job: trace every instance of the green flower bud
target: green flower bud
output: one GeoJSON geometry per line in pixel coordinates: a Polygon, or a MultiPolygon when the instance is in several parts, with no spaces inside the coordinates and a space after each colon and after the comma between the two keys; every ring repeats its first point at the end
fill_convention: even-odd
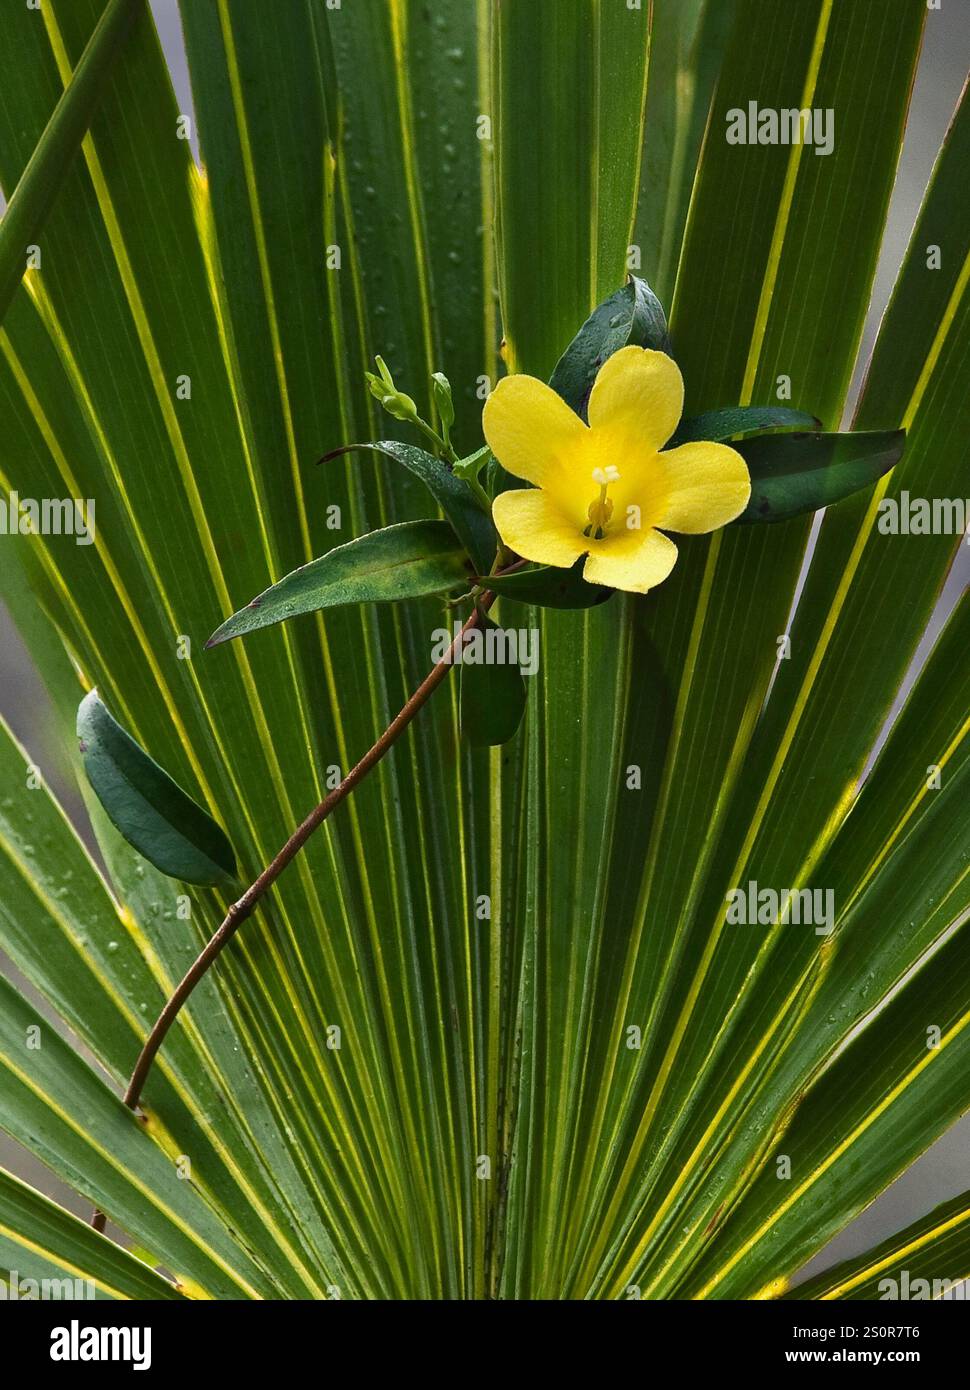
{"type": "Polygon", "coordinates": [[[364,375],[370,392],[393,418],[403,421],[414,421],[417,417],[417,407],[413,399],[405,393],[397,390],[386,366],[381,358],[377,356],[376,360],[381,373],[380,377],[367,371],[364,375]]]}
{"type": "Polygon", "coordinates": [[[380,397],[382,406],[393,418],[403,421],[416,421],[418,417],[416,402],[403,392],[386,393],[380,397]]]}
{"type": "Polygon", "coordinates": [[[450,382],[443,373],[435,372],[432,376],[434,401],[445,433],[446,439],[455,420],[455,413],[450,382]]]}

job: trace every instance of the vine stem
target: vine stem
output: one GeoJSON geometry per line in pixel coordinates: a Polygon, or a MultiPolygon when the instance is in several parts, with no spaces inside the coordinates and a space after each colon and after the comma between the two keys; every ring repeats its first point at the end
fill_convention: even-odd
{"type": "MultiPolygon", "coordinates": [[[[271,886],[332,812],[382,759],[446,677],[468,634],[479,625],[482,617],[495,601],[496,593],[489,591],[479,597],[472,612],[446,653],[425,678],[375,743],[340,783],[310,813],[292,834],[274,858],[239,899],[230,906],[223,921],[167,1001],[142,1048],[124,1094],[124,1105],[136,1109],[153,1062],[171,1026],[196,986],[271,886]]],[[[96,1208],[90,1221],[93,1229],[104,1232],[106,1215],[96,1208]]]]}

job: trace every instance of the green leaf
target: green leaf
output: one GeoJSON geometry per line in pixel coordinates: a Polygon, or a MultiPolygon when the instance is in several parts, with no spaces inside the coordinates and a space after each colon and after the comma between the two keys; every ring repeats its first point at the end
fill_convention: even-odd
{"type": "MultiPolygon", "coordinates": [[[[790,951],[730,930],[704,944],[719,916],[713,888],[744,882],[755,867],[759,882],[795,883],[842,831],[853,840],[872,813],[854,795],[870,753],[931,614],[959,541],[950,535],[904,539],[881,534],[876,524],[880,499],[908,489],[916,496],[959,496],[966,467],[961,445],[970,427],[960,365],[968,350],[967,254],[970,247],[966,161],[970,138],[970,112],[964,102],[930,187],[890,309],[884,318],[856,423],[866,428],[905,426],[908,432],[907,453],[897,469],[873,491],[826,511],[791,631],[791,658],[782,662],[754,738],[746,742],[730,806],[714,852],[705,836],[712,885],[696,932],[686,939],[695,959],[705,950],[705,965],[691,986],[698,1003],[718,984],[718,1083],[771,1065],[765,1054],[767,993],[777,981],[782,994],[771,1017],[791,1017],[790,951]],[[942,241],[950,248],[940,275],[926,275],[926,245],[942,241]]],[[[880,994],[869,979],[870,953],[891,936],[908,942],[914,926],[931,930],[946,890],[928,888],[925,878],[938,854],[928,836],[874,919],[868,945],[854,960],[854,996],[865,993],[871,1008],[880,994]]],[[[687,1033],[681,1051],[681,1084],[672,1073],[665,1110],[677,1129],[696,1106],[690,1138],[672,1152],[668,1172],[675,1182],[702,1134],[711,1157],[711,1132],[702,1114],[713,1096],[698,1080],[710,1063],[707,1044],[687,1033]]],[[[886,798],[884,824],[905,831],[916,791],[925,786],[925,770],[947,747],[946,741],[909,769],[910,805],[886,798]]],[[[837,53],[854,37],[873,36],[862,14],[835,9],[837,53]]],[[[878,45],[895,66],[912,43],[891,26],[888,14],[878,45]]],[[[858,247],[857,213],[866,204],[852,195],[839,244],[851,258],[858,247]]],[[[722,1200],[711,1185],[698,1200],[698,1244],[722,1200]]],[[[764,1283],[778,1267],[768,1243],[760,1253],[764,1283]]],[[[738,537],[786,535],[767,527],[735,531],[738,537]]],[[[831,1016],[839,1023],[836,992],[815,1027],[831,1016]]],[[[826,386],[820,382],[798,393],[814,403],[826,386]]],[[[903,16],[915,31],[921,21],[914,7],[903,16]]],[[[806,302],[802,295],[785,292],[783,306],[806,302]]],[[[874,119],[872,137],[880,142],[886,127],[874,119]]],[[[865,145],[858,151],[867,173],[873,173],[865,145]]],[[[953,841],[944,817],[937,840],[953,841]]],[[[695,1159],[701,1184],[712,1169],[695,1159]]],[[[733,1108],[729,1123],[739,1133],[744,1127],[733,1108]]],[[[833,362],[822,354],[816,362],[831,373],[833,362]]],[[[736,552],[725,532],[725,548],[736,564],[736,552]]],[[[864,871],[873,874],[881,859],[877,854],[864,871]]],[[[712,339],[708,330],[698,348],[704,352],[712,339]]],[[[818,370],[814,359],[804,370],[810,378],[818,370]]],[[[762,1099],[754,1088],[754,1112],[759,1113],[762,1099]]],[[[683,1213],[672,1207],[669,1220],[679,1222],[683,1213]]],[[[887,857],[895,843],[885,836],[887,857]]],[[[964,719],[966,695],[957,710],[964,719]]]]}
{"type": "Polygon", "coordinates": [[[790,1156],[792,1181],[779,1183],[774,1162],[761,1163],[737,1206],[710,1247],[703,1271],[685,1282],[680,1297],[751,1298],[763,1287],[784,1289],[786,1275],[816,1251],[923,1152],[967,1107],[970,1024],[965,983],[970,961],[970,927],[965,921],[928,957],[905,984],[792,1103],[792,1109],[763,1140],[767,1148],[790,1156]],[[928,1027],[939,1028],[940,1040],[934,1045],[927,1037],[928,1027]]]}
{"type": "Polygon", "coordinates": [[[587,583],[582,576],[585,559],[583,555],[570,570],[547,566],[534,566],[500,576],[481,577],[480,582],[504,598],[545,608],[580,609],[595,607],[610,598],[614,591],[608,588],[587,583]]]}
{"type": "MultiPolygon", "coordinates": [[[[487,249],[475,229],[489,222],[477,176],[490,157],[483,141],[457,139],[453,173],[442,175],[440,124],[473,131],[480,104],[473,9],[450,1],[434,7],[342,7],[183,6],[205,178],[200,180],[187,142],[173,138],[178,114],[147,5],[84,151],[64,189],[46,232],[42,310],[21,293],[0,364],[0,467],[25,496],[97,496],[98,544],[84,548],[38,537],[39,590],[88,678],[142,745],[225,821],[248,878],[255,876],[322,792],[330,763],[348,765],[375,740],[428,669],[428,634],[439,606],[433,601],[337,609],[232,646],[218,661],[177,661],[173,633],[212,631],[234,605],[333,545],[386,524],[429,515],[424,486],[404,469],[306,469],[330,441],[378,437],[359,373],[379,350],[419,400],[433,363],[447,369],[473,444],[479,440],[476,376],[493,367],[497,337],[483,312],[487,249]],[[345,250],[344,274],[330,274],[321,253],[321,226],[345,250]],[[374,218],[371,157],[382,164],[381,195],[402,217],[374,218]],[[179,373],[192,376],[192,400],[174,401],[179,373]],[[328,531],[329,504],[340,505],[344,530],[328,531]],[[339,43],[340,90],[332,72],[331,36],[339,43]],[[368,288],[362,297],[350,247],[368,288]]],[[[439,871],[460,842],[479,881],[491,862],[489,753],[456,744],[458,680],[449,680],[341,816],[306,851],[212,973],[207,997],[185,1015],[195,1047],[192,1101],[227,1164],[256,1168],[264,1203],[236,1194],[235,1241],[256,1252],[279,1294],[321,1297],[334,1282],[351,1298],[480,1291],[491,1189],[473,1176],[487,1054],[478,1011],[489,966],[481,935],[454,932],[467,906],[467,878],[439,871]],[[320,1042],[330,1021],[348,1018],[360,1045],[332,1055],[320,1042]],[[316,1276],[310,1286],[276,1247],[284,1229],[316,1276]],[[209,1091],[199,1057],[217,1060],[209,1091]],[[228,1106],[243,1135],[224,1125],[228,1106]]],[[[101,0],[45,0],[42,14],[3,6],[0,176],[9,190],[42,131],[60,78],[46,28],[56,23],[72,62],[101,13],[101,0]]],[[[132,953],[150,973],[164,959],[165,979],[134,1000],[148,1004],[143,1030],[218,920],[210,894],[193,895],[191,922],[176,921],[175,893],[95,816],[132,932],[132,953]]],[[[181,1021],[161,1054],[146,1091],[208,1184],[213,1162],[168,1096],[165,1067],[181,1043],[181,1021]]],[[[135,1033],[120,1059],[126,1076],[141,1040],[135,1033]]]]}
{"type": "MultiPolygon", "coordinates": [[[[14,742],[0,722],[0,782],[9,792],[0,802],[0,866],[5,890],[0,897],[0,948],[88,1049],[120,1089],[125,1085],[148,1028],[184,973],[189,951],[197,951],[218,921],[207,921],[207,902],[193,902],[191,919],[185,919],[184,888],[156,871],[124,842],[90,792],[95,830],[110,876],[110,889],[45,785],[36,787],[36,761],[14,742]]],[[[319,1290],[298,1250],[309,1241],[331,1268],[333,1252],[291,1150],[239,1044],[246,1034],[238,1019],[236,990],[223,994],[214,971],[199,984],[168,1038],[147,1085],[143,1108],[161,1116],[205,1175],[208,1195],[224,1223],[253,1248],[260,1247],[277,1284],[297,1297],[316,1296],[319,1290]],[[278,1215],[281,1205],[299,1222],[296,1242],[289,1221],[278,1215]],[[217,1130],[208,1119],[214,1112],[221,1117],[217,1130]]],[[[76,704],[71,698],[71,739],[76,704]]]]}
{"type": "Polygon", "coordinates": [[[558,362],[549,383],[565,401],[584,418],[591,390],[599,369],[610,356],[628,344],[670,352],[666,318],[662,305],[645,280],[631,275],[629,282],[597,307],[583,325],[558,362]]]}
{"type": "Polygon", "coordinates": [[[783,1296],[787,1300],[856,1300],[875,1301],[886,1295],[897,1298],[942,1298],[949,1288],[970,1276],[970,1192],[964,1191],[870,1249],[841,1262],[786,1291],[783,1296]]]}
{"type": "MultiPolygon", "coordinates": [[[[116,1299],[171,1300],[182,1297],[172,1283],[124,1249],[8,1173],[0,1169],[0,1270],[17,1270],[23,1288],[24,1280],[88,1280],[95,1286],[96,1296],[116,1299]],[[18,1231],[30,1231],[29,1240],[19,1236],[18,1231]]],[[[52,1287],[65,1288],[60,1282],[52,1287]]]]}
{"type": "MultiPolygon", "coordinates": [[[[739,1075],[745,1078],[716,1146],[697,1156],[691,1220],[672,1203],[667,1244],[653,1288],[670,1290],[676,1283],[675,1268],[687,1269],[702,1250],[706,1269],[719,1268],[718,1244],[710,1225],[721,1226],[733,1201],[744,1203],[752,1181],[783,1134],[787,1154],[790,1116],[800,1109],[806,1086],[822,1080],[850,1038],[856,1042],[855,1085],[873,1060],[893,1065],[912,1056],[913,1027],[898,1031],[898,1045],[890,1053],[868,1030],[879,1022],[881,1002],[907,997],[914,1016],[940,1021],[924,992],[937,952],[970,908],[970,875],[966,873],[965,840],[952,829],[961,821],[970,783],[970,667],[960,659],[970,639],[970,601],[964,601],[947,624],[870,774],[828,852],[812,870],[808,883],[830,890],[835,910],[834,931],[824,939],[794,925],[756,932],[757,954],[742,991],[747,1007],[735,1021],[730,1050],[703,1091],[708,1101],[739,1075]],[[943,763],[941,789],[929,790],[927,768],[943,763]],[[746,1119],[773,1114],[777,1131],[746,1119]],[[734,1183],[714,1179],[733,1172],[734,1183]]],[[[746,1282],[747,1297],[776,1277],[785,1277],[826,1240],[815,1211],[810,1219],[790,1211],[790,1229],[805,1243],[783,1260],[771,1237],[749,1252],[731,1279],[746,1282]]],[[[831,1234],[884,1186],[886,1167],[854,1163],[853,1182],[829,1178],[830,1161],[805,1192],[827,1207],[831,1234]]],[[[904,1166],[890,1116],[877,1106],[860,1127],[851,1085],[846,1087],[843,1112],[827,1116],[833,1159],[872,1126],[882,1134],[887,1163],[904,1166]]],[[[770,1160],[765,1166],[778,1204],[787,1209],[792,1188],[777,1181],[770,1160]]],[[[692,1152],[697,1130],[670,1154],[673,1169],[692,1152]]],[[[921,1115],[926,1144],[939,1119],[929,1105],[921,1115]]],[[[928,1038],[924,1029],[919,1039],[925,1057],[928,1038]]],[[[966,1009],[958,988],[953,1005],[966,1009]]],[[[818,1130],[817,1117],[803,1132],[818,1130]]],[[[690,1186],[677,1177],[674,1190],[690,1186]]],[[[799,1164],[799,1180],[811,1170],[799,1164]]]]}
{"type": "Polygon", "coordinates": [[[460,715],[462,736],[474,745],[491,746],[504,744],[514,736],[522,720],[527,698],[527,686],[519,665],[507,661],[491,662],[487,660],[487,642],[504,641],[503,629],[483,614],[478,629],[482,659],[474,662],[467,661],[469,647],[464,647],[460,669],[460,715]]]}
{"type": "MultiPolygon", "coordinates": [[[[184,921],[172,885],[124,844],[98,805],[91,816],[110,883],[58,831],[58,808],[25,783],[23,752],[0,748],[0,934],[15,963],[98,1060],[96,1073],[57,1035],[25,1056],[25,1031],[44,1022],[0,985],[0,1122],[164,1264],[217,1296],[415,1298],[619,1296],[635,1280],[647,1298],[773,1290],[966,1104],[967,775],[966,622],[950,631],[860,793],[858,782],[959,538],[882,536],[874,522],[881,495],[958,496],[967,424],[967,125],[941,164],[878,344],[858,427],[909,431],[901,466],[870,490],[826,510],[793,625],[790,659],[777,662],[812,523],[731,528],[684,544],[673,576],[655,593],[577,612],[541,611],[542,658],[527,724],[499,751],[459,740],[459,682],[451,678],[254,915],[180,1017],[150,1075],[143,1123],[99,1079],[123,1080],[156,1011],[219,918],[214,894],[198,892],[184,921]],[[832,939],[723,927],[724,889],[754,873],[764,883],[832,882],[844,911],[832,939]],[[947,1039],[937,1055],[924,1049],[927,1014],[947,1039]],[[774,1178],[775,1151],[792,1153],[792,1182],[774,1178]],[[174,1173],[175,1154],[192,1155],[191,1183],[174,1173]],[[941,270],[925,274],[928,244],[941,245],[941,270]],[[487,926],[472,917],[483,892],[493,908],[487,926]],[[321,1044],[336,1020],[344,1047],[321,1044]]],[[[47,639],[55,633],[135,738],[225,820],[248,876],[260,872],[332,774],[370,746],[426,671],[435,600],[333,608],[204,662],[177,661],[173,634],[214,629],[233,604],[353,536],[427,515],[426,485],[405,468],[306,470],[328,441],[375,438],[377,408],[360,377],[379,352],[429,420],[438,365],[455,385],[461,449],[479,443],[479,378],[497,379],[496,258],[508,367],[546,379],[585,318],[624,281],[631,241],[670,312],[691,412],[714,402],[773,401],[779,372],[831,430],[840,421],[896,168],[925,3],[864,0],[658,0],[635,11],[603,0],[270,5],[181,4],[205,176],[173,133],[178,113],[146,4],[44,228],[44,267],[12,301],[0,347],[0,482],[33,497],[97,497],[96,544],[21,537],[47,639]],[[725,112],[756,94],[764,106],[836,109],[836,148],[726,145],[725,112]],[[722,63],[719,34],[738,13],[722,63]]],[[[14,188],[104,8],[104,0],[44,0],[42,13],[0,6],[0,181],[14,188]]],[[[17,1193],[0,1220],[46,1251],[43,1212],[17,1193]]]]}
{"type": "Polygon", "coordinates": [[[624,282],[635,210],[647,88],[651,6],[634,10],[593,0],[536,0],[495,6],[492,21],[494,78],[492,96],[496,173],[496,235],[507,368],[548,380],[577,327],[624,282]]]}
{"type": "MultiPolygon", "coordinates": [[[[375,409],[356,383],[378,352],[428,415],[430,372],[440,367],[455,385],[455,449],[480,443],[478,375],[496,376],[497,333],[489,240],[477,231],[492,224],[490,145],[473,137],[487,85],[472,7],[462,0],[434,5],[282,6],[181,6],[224,287],[224,308],[238,355],[232,382],[252,426],[262,508],[254,520],[275,546],[268,579],[228,586],[241,600],[338,542],[382,526],[429,515],[425,486],[404,469],[364,469],[350,462],[304,477],[303,466],[335,441],[378,438],[375,409]],[[320,228],[345,252],[341,274],[326,270],[320,228]],[[348,530],[327,533],[325,503],[339,503],[348,530]],[[441,127],[454,131],[454,157],[443,163],[441,127]]],[[[234,982],[245,991],[271,1096],[294,1096],[283,1111],[330,1233],[363,1253],[364,1277],[349,1284],[388,1295],[478,1292],[493,1188],[474,1180],[474,1156],[481,1152],[477,1100],[488,1066],[478,1010],[488,969],[480,935],[454,932],[467,907],[466,877],[440,871],[461,842],[476,880],[487,874],[496,837],[488,753],[457,744],[458,681],[447,680],[402,742],[293,868],[234,982]],[[350,1018],[361,1044],[334,1057],[319,1042],[331,1019],[350,1018]],[[259,1031],[270,1010],[283,1021],[259,1031]]],[[[247,709],[233,693],[217,711],[222,749],[240,786],[239,817],[255,873],[325,790],[324,771],[335,759],[348,768],[378,737],[428,670],[430,634],[441,608],[433,601],[337,608],[233,646],[273,699],[247,709]]],[[[237,452],[222,484],[231,509],[245,464],[237,452]]],[[[210,679],[230,681],[234,662],[220,659],[210,679]]],[[[257,569],[258,547],[247,545],[249,568],[257,569]]],[[[210,740],[192,730],[203,756],[210,740]]]]}
{"type": "MultiPolygon", "coordinates": [[[[636,1277],[680,1215],[679,1195],[695,1181],[712,1200],[707,1225],[720,1202],[705,1161],[710,1130],[737,1126],[733,1088],[749,1054],[700,1097],[698,1079],[725,1045],[725,1020],[763,943],[760,932],[723,928],[724,893],[748,867],[748,829],[762,820],[758,792],[740,791],[803,563],[812,519],[806,516],[785,527],[732,527],[684,545],[672,578],[637,608],[644,649],[626,708],[627,743],[620,765],[639,764],[643,785],[623,799],[613,832],[610,921],[589,951],[613,962],[590,1008],[583,1067],[590,1084],[561,1143],[567,1152],[579,1133],[585,1155],[572,1165],[574,1200],[587,1209],[576,1221],[576,1251],[563,1278],[574,1297],[613,1296],[636,1277]],[[634,1013],[646,1044],[630,1052],[616,1042],[634,1013]],[[758,590],[758,603],[740,603],[739,594],[758,590]],[[686,1129],[692,1144],[675,1144],[686,1129]]],[[[917,4],[878,18],[868,4],[833,5],[823,0],[788,8],[742,0],[721,71],[694,189],[671,313],[671,333],[685,380],[688,416],[712,402],[772,400],[779,371],[790,375],[795,395],[829,424],[840,419],[878,254],[923,19],[917,4]],[[723,138],[727,112],[758,92],[762,106],[788,107],[792,90],[808,105],[849,111],[831,159],[815,158],[808,148],[730,147],[723,138]],[[748,206],[743,236],[724,237],[724,208],[748,206]],[[844,57],[862,43],[872,64],[865,83],[844,57]]],[[[792,787],[785,763],[770,828],[783,822],[790,862],[768,874],[755,858],[759,882],[793,884],[815,838],[802,839],[799,816],[809,798],[832,811],[847,794],[843,767],[817,758],[792,787]]],[[[596,705],[613,707],[602,687],[596,705]]]]}
{"type": "Polygon", "coordinates": [[[872,485],[899,462],[904,452],[906,434],[904,430],[881,432],[774,435],[737,442],[733,447],[744,457],[751,473],[752,493],[746,510],[736,520],[736,524],[783,521],[833,504],[872,485]]]}
{"type": "MultiPolygon", "coordinates": [[[[514,889],[500,935],[500,968],[523,982],[509,1003],[508,1061],[498,1083],[500,1108],[494,1146],[509,1133],[506,1247],[501,1256],[501,1295],[542,1297],[564,1288],[555,1266],[565,1254],[565,1193],[588,1146],[578,1118],[585,1107],[583,1077],[598,1091],[602,1071],[588,1071],[596,1040],[615,1042],[598,1006],[598,961],[614,959],[625,937],[607,883],[614,854],[628,876],[642,822],[624,788],[624,769],[633,760],[625,743],[632,669],[652,669],[634,634],[634,602],[619,594],[615,600],[577,614],[546,608],[540,613],[541,660],[526,730],[524,769],[508,785],[502,808],[506,823],[518,815],[520,862],[504,870],[514,889]],[[540,825],[551,829],[539,855],[528,851],[540,825]]],[[[498,203],[497,235],[508,367],[546,380],[585,319],[624,282],[639,172],[641,102],[647,76],[650,6],[635,10],[588,1],[541,0],[495,7],[498,203]],[[537,67],[534,55],[541,44],[545,60],[537,67]]]]}
{"type": "Polygon", "coordinates": [[[400,463],[423,482],[444,511],[458,538],[463,544],[476,567],[487,572],[494,558],[496,547],[496,534],[490,518],[476,500],[470,487],[452,472],[446,463],[419,447],[395,441],[380,441],[371,443],[344,446],[325,455],[321,462],[326,462],[341,455],[358,450],[372,450],[400,463]]]}
{"type": "Polygon", "coordinates": [[[43,1163],[136,1237],[139,1243],[156,1251],[161,1261],[182,1283],[184,1276],[218,1298],[271,1296],[274,1284],[256,1258],[237,1241],[233,1226],[211,1207],[203,1183],[180,1180],[171,1148],[153,1141],[165,1137],[155,1116],[136,1117],[67,1039],[63,1038],[4,978],[0,979],[0,1126],[21,1142],[28,1143],[43,1163]],[[24,1039],[33,1034],[43,1045],[28,1052],[24,1039]]]}
{"type": "Polygon", "coordinates": [[[78,707],[77,732],[82,760],[88,780],[107,814],[126,840],[163,873],[188,883],[213,886],[233,880],[236,870],[235,856],[225,832],[173,780],[111,716],[95,690],[90,691],[78,707]]]}
{"type": "Polygon", "coordinates": [[[207,649],[262,628],[318,610],[359,603],[396,601],[450,592],[471,578],[472,567],[463,548],[456,540],[453,528],[446,522],[428,520],[402,523],[369,533],[331,551],[287,575],[225,621],[207,641],[207,649]]]}
{"type": "Polygon", "coordinates": [[[0,322],[4,317],[25,272],[27,247],[37,243],[49,211],[62,186],[67,171],[78,150],[141,0],[109,0],[97,25],[11,197],[0,224],[0,322]]]}
{"type": "Polygon", "coordinates": [[[821,421],[805,412],[784,407],[738,406],[708,412],[682,420],[667,447],[672,448],[684,443],[705,440],[721,442],[743,435],[772,429],[821,430],[821,421]]]}
{"type": "Polygon", "coordinates": [[[737,0],[654,0],[649,75],[637,215],[632,241],[639,250],[642,271],[664,303],[671,302],[691,191],[714,88],[720,71],[725,43],[734,17],[737,0]]]}

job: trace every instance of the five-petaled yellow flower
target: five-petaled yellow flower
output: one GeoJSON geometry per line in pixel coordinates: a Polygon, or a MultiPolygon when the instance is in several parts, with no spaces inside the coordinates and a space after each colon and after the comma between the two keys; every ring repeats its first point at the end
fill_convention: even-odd
{"type": "Polygon", "coordinates": [[[750,478],[744,459],[728,446],[711,442],[690,443],[661,453],[681,418],[684,394],[682,375],[673,360],[663,353],[631,346],[612,355],[599,371],[589,399],[588,426],[545,383],[523,374],[504,378],[485,402],[483,430],[490,449],[507,471],[535,485],[535,489],[505,491],[494,500],[493,519],[503,542],[522,558],[565,569],[587,554],[583,576],[593,583],[644,594],[671,574],[678,548],[662,531],[696,534],[711,532],[740,516],[750,497],[750,478]]]}

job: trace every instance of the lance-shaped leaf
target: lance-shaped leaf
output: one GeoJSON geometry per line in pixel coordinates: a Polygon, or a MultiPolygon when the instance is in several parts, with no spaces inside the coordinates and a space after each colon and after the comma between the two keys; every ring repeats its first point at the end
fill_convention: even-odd
{"type": "Polygon", "coordinates": [[[453,590],[471,577],[472,565],[447,521],[425,520],[397,524],[357,538],[288,574],[223,623],[205,645],[209,648],[261,628],[313,611],[364,602],[383,602],[428,596],[453,590]]]}
{"type": "Polygon", "coordinates": [[[95,689],[78,706],[77,733],[86,776],[107,814],[124,838],[146,859],[168,876],[190,883],[213,886],[234,878],[236,863],[230,842],[218,824],[140,747],[109,713],[95,689]]]}
{"type": "Polygon", "coordinates": [[[462,651],[460,703],[461,733],[470,743],[483,746],[503,744],[513,737],[521,722],[527,698],[527,689],[518,661],[508,658],[520,656],[511,645],[515,637],[483,614],[478,629],[473,631],[462,651]]]}
{"type": "Polygon", "coordinates": [[[477,567],[485,571],[490,567],[496,551],[496,534],[490,518],[476,501],[471,488],[451,471],[443,461],[417,446],[395,441],[379,441],[345,446],[326,454],[320,462],[327,462],[344,454],[358,450],[370,450],[384,455],[401,464],[424,483],[442,509],[477,567]]]}
{"type": "Polygon", "coordinates": [[[745,459],[751,472],[752,490],[749,504],[736,522],[778,522],[829,506],[873,484],[901,459],[905,443],[905,430],[833,434],[801,434],[765,436],[739,442],[734,446],[745,459]]]}
{"type": "Polygon", "coordinates": [[[598,371],[605,361],[617,351],[630,344],[669,352],[670,346],[665,313],[662,305],[645,280],[631,276],[629,282],[597,307],[583,325],[558,362],[549,383],[566,402],[584,418],[590,393],[598,371]]]}
{"type": "Polygon", "coordinates": [[[534,566],[505,575],[482,578],[481,582],[501,596],[523,603],[552,608],[579,609],[594,607],[607,600],[614,591],[602,586],[588,584],[581,575],[586,561],[584,555],[569,569],[546,566],[534,566]]]}
{"type": "Polygon", "coordinates": [[[774,429],[809,430],[821,430],[822,422],[806,412],[785,407],[737,406],[707,412],[682,420],[667,447],[672,448],[684,443],[699,441],[723,442],[737,436],[774,429]]]}

